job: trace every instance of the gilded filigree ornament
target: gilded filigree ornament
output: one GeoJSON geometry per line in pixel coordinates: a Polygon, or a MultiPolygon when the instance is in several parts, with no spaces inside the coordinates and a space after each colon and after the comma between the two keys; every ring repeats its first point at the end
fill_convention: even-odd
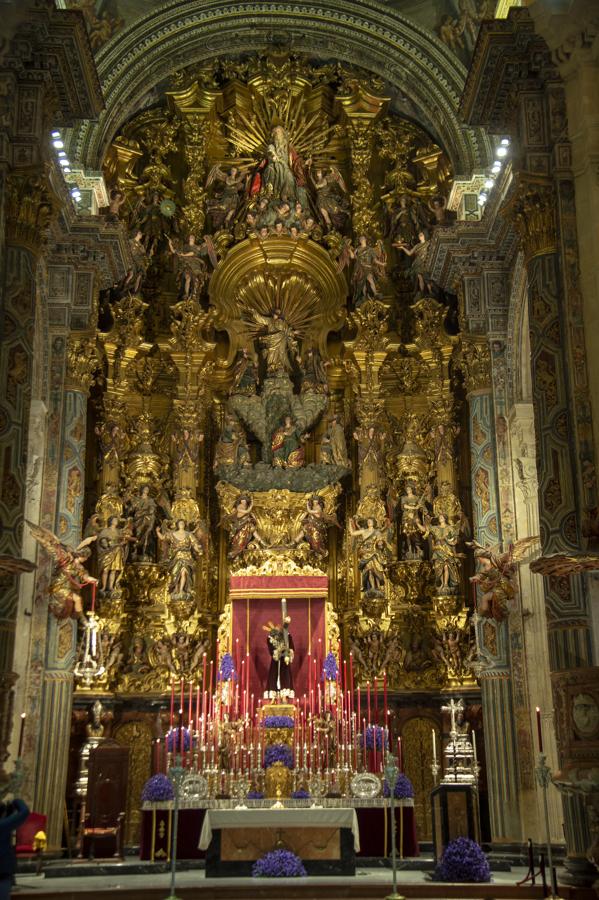
{"type": "Polygon", "coordinates": [[[557,229],[554,185],[548,181],[524,175],[516,182],[512,199],[508,200],[503,209],[503,213],[510,218],[519,233],[523,248],[527,259],[555,252],[557,247],[557,229]]]}
{"type": "Polygon", "coordinates": [[[45,173],[33,170],[22,170],[8,174],[6,185],[6,203],[5,216],[7,224],[7,236],[16,243],[26,245],[35,255],[42,252],[48,228],[58,206],[57,199],[51,190],[45,173]]]}
{"type": "Polygon", "coordinates": [[[362,350],[368,353],[376,351],[384,351],[389,344],[387,333],[389,329],[389,309],[378,300],[372,299],[363,304],[360,308],[348,316],[348,324],[358,331],[352,345],[355,350],[362,350]]]}
{"type": "Polygon", "coordinates": [[[95,338],[89,337],[83,337],[78,340],[72,333],[67,344],[67,354],[66,383],[67,387],[87,393],[99,373],[102,363],[95,338]]]}
{"type": "Polygon", "coordinates": [[[447,309],[437,301],[429,297],[425,297],[418,300],[413,304],[414,318],[414,342],[419,349],[433,349],[450,342],[444,328],[444,323],[447,313],[447,309]]]}
{"type": "Polygon", "coordinates": [[[114,319],[114,325],[109,338],[123,348],[135,348],[142,342],[144,322],[143,314],[149,306],[139,295],[127,294],[114,305],[112,311],[114,319]]]}
{"type": "Polygon", "coordinates": [[[491,383],[491,362],[489,345],[487,341],[463,335],[455,355],[456,367],[462,372],[467,393],[478,391],[489,390],[491,383]]]}

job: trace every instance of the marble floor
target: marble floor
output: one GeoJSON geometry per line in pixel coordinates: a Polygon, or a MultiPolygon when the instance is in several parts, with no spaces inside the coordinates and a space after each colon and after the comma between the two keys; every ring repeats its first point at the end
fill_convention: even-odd
{"type": "MultiPolygon", "coordinates": [[[[146,889],[164,889],[166,898],[170,880],[169,873],[136,875],[119,875],[117,863],[108,873],[95,876],[54,878],[25,874],[17,876],[17,895],[41,896],[50,891],[54,894],[98,891],[101,895],[107,892],[138,891],[141,899],[146,889]]],[[[386,868],[363,868],[357,867],[355,878],[313,877],[301,879],[302,884],[320,885],[330,887],[360,882],[372,885],[389,885],[392,873],[386,868]]],[[[176,885],[183,889],[204,886],[209,882],[220,887],[229,886],[239,888],[243,886],[256,888],[257,882],[251,879],[206,879],[204,869],[178,872],[176,885]]],[[[514,885],[526,876],[526,868],[513,867],[510,872],[493,872],[493,885],[514,885]]],[[[398,881],[403,885],[431,884],[423,871],[405,871],[398,872],[398,881]]],[[[284,886],[298,883],[298,879],[275,879],[281,887],[281,896],[285,894],[284,886]]],[[[248,898],[257,895],[248,891],[248,898]]],[[[266,879],[259,882],[265,885],[266,879]]]]}

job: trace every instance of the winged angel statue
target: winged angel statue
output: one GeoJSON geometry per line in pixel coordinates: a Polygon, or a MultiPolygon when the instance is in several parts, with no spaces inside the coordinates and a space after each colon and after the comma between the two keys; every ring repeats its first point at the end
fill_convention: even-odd
{"type": "Polygon", "coordinates": [[[75,548],[71,548],[64,544],[48,529],[27,521],[28,526],[37,542],[48,552],[54,564],[49,591],[49,610],[58,619],[77,618],[83,615],[81,591],[86,584],[97,584],[97,580],[88,573],[82,564],[91,554],[90,544],[97,539],[95,535],[86,538],[75,548]]]}
{"type": "Polygon", "coordinates": [[[509,546],[507,550],[502,552],[499,544],[488,548],[475,541],[466,544],[474,549],[475,559],[479,561],[482,570],[470,578],[471,582],[479,586],[482,592],[477,609],[478,614],[486,618],[492,618],[499,622],[506,618],[510,605],[514,600],[518,591],[516,576],[518,564],[530,560],[532,549],[537,547],[539,540],[538,535],[519,540],[509,546]]]}

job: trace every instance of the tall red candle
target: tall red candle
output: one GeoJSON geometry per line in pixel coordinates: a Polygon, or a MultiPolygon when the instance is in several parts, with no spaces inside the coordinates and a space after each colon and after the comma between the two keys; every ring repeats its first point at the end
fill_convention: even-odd
{"type": "Polygon", "coordinates": [[[369,680],[367,683],[367,716],[368,724],[372,723],[371,722],[371,688],[369,680]]]}
{"type": "Polygon", "coordinates": [[[387,674],[385,670],[383,673],[383,688],[384,720],[384,726],[388,725],[389,710],[388,707],[387,682],[387,674]]]}
{"type": "Polygon", "coordinates": [[[206,651],[203,654],[203,660],[202,683],[202,690],[206,690],[207,656],[206,651]]]}
{"type": "Polygon", "coordinates": [[[174,723],[174,700],[175,694],[174,683],[174,679],[171,678],[171,693],[170,716],[170,729],[172,730],[174,723]]]}
{"type": "MultiPolygon", "coordinates": [[[[184,708],[184,681],[182,677],[180,680],[180,706],[179,710],[181,718],[183,716],[184,708]]],[[[182,725],[182,720],[181,723],[182,725]]]]}
{"type": "Polygon", "coordinates": [[[539,752],[543,754],[542,724],[541,721],[541,711],[539,707],[536,707],[536,713],[537,731],[539,748],[539,752]]]}
{"type": "Polygon", "coordinates": [[[403,761],[401,753],[401,739],[399,736],[397,739],[397,763],[400,773],[403,768],[403,761]]]}
{"type": "Polygon", "coordinates": [[[354,686],[353,663],[353,652],[350,652],[349,659],[349,674],[350,684],[351,706],[351,711],[354,712],[354,686]]]}
{"type": "Polygon", "coordinates": [[[374,722],[378,725],[378,690],[377,679],[375,676],[374,681],[374,722]]]}
{"type": "Polygon", "coordinates": [[[192,705],[193,687],[193,683],[194,682],[190,681],[189,686],[188,709],[188,726],[191,730],[192,720],[192,705]]]}

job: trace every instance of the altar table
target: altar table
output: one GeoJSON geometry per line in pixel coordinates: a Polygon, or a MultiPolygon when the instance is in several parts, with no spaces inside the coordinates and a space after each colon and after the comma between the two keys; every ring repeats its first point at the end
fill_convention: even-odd
{"type": "MultiPolygon", "coordinates": [[[[391,855],[390,814],[387,803],[378,798],[369,805],[355,805],[360,834],[360,851],[357,857],[382,858],[391,855]]],[[[146,804],[142,812],[142,821],[140,855],[141,860],[168,861],[172,831],[172,803],[146,804]]],[[[178,859],[204,859],[205,853],[198,848],[198,842],[207,808],[196,806],[185,806],[179,812],[178,859]]],[[[396,801],[395,813],[396,823],[396,846],[399,856],[414,857],[419,855],[415,824],[413,800],[396,801]]]]}
{"type": "Polygon", "coordinates": [[[206,877],[246,876],[251,874],[253,862],[278,845],[297,853],[309,874],[355,875],[355,854],[360,848],[358,821],[354,808],[328,808],[211,809],[206,812],[199,841],[199,848],[206,851],[206,877]]]}

